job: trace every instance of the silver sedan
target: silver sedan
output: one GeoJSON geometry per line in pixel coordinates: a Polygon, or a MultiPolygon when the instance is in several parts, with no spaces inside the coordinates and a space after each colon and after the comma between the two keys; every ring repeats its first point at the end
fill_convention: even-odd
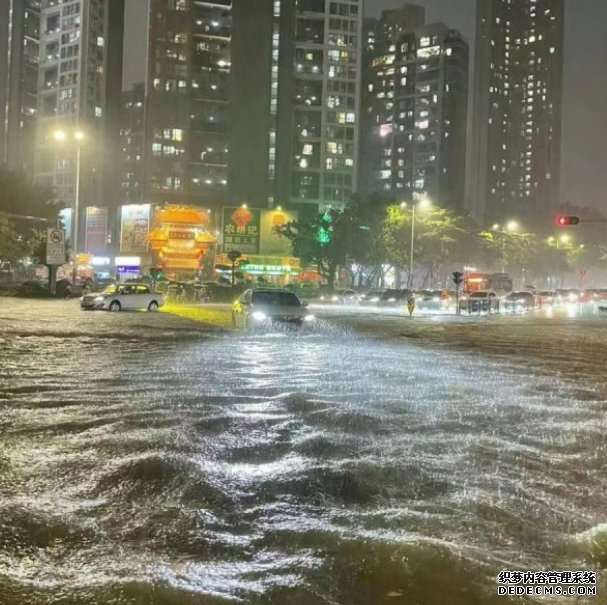
{"type": "Polygon", "coordinates": [[[146,284],[124,284],[122,285],[113,285],[108,287],[100,293],[88,294],[81,298],[81,307],[83,310],[94,309],[104,309],[116,312],[123,310],[135,310],[146,309],[151,312],[156,311],[164,305],[164,299],[162,295],[153,291],[146,284]]]}

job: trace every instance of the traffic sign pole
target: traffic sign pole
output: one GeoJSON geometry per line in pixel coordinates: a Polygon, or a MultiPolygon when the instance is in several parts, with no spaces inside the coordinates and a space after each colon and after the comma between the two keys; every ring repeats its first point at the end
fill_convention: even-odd
{"type": "Polygon", "coordinates": [[[453,280],[456,286],[456,315],[460,315],[459,294],[461,284],[463,280],[464,274],[460,272],[453,272],[453,280]]]}
{"type": "Polygon", "coordinates": [[[59,228],[49,228],[47,231],[46,254],[46,262],[49,272],[49,289],[51,296],[55,296],[56,292],[56,288],[57,266],[65,264],[66,255],[65,244],[65,234],[63,230],[59,228]]]}
{"type": "Polygon", "coordinates": [[[587,274],[587,270],[584,268],[580,268],[579,270],[578,268],[578,273],[580,280],[580,289],[583,290],[583,285],[584,279],[587,274]]]}

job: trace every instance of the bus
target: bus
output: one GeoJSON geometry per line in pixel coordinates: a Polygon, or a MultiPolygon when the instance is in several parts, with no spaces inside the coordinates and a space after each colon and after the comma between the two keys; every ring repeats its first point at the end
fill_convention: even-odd
{"type": "Polygon", "coordinates": [[[469,293],[479,291],[494,291],[498,293],[510,293],[513,289],[513,281],[508,274],[502,273],[489,274],[481,273],[473,273],[467,275],[464,280],[464,292],[469,293]]]}

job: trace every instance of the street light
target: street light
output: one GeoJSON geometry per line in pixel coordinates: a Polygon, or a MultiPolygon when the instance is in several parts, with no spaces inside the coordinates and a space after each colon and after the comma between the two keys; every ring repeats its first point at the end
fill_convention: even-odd
{"type": "MultiPolygon", "coordinates": [[[[411,214],[412,218],[411,223],[411,239],[410,262],[410,269],[407,284],[407,289],[410,290],[412,284],[414,261],[414,248],[415,226],[416,204],[412,202],[411,207],[411,214]]],[[[418,210],[425,210],[431,208],[431,202],[426,196],[418,202],[417,206],[418,210]]],[[[400,205],[401,209],[405,210],[408,206],[406,202],[402,202],[400,205]]]]}
{"type": "Polygon", "coordinates": [[[496,223],[493,225],[492,230],[498,232],[502,235],[502,273],[506,273],[506,262],[505,258],[506,254],[506,236],[519,230],[520,226],[518,222],[514,220],[510,220],[505,226],[506,227],[502,229],[500,225],[496,223]]]}
{"type": "MultiPolygon", "coordinates": [[[[81,171],[81,158],[82,144],[85,138],[85,134],[81,130],[76,130],[71,133],[71,137],[76,143],[77,152],[76,173],[75,196],[74,207],[73,230],[74,239],[73,246],[73,265],[72,282],[75,287],[77,278],[78,258],[79,222],[80,191],[81,171]]],[[[65,130],[59,129],[52,133],[56,141],[62,143],[68,140],[68,134],[65,130]]]]}

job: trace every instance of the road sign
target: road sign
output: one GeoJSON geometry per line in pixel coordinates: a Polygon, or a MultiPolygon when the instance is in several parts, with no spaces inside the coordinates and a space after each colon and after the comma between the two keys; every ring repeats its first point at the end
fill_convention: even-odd
{"type": "Polygon", "coordinates": [[[578,275],[583,278],[587,274],[587,270],[585,268],[581,268],[579,269],[578,270],[578,275]]]}
{"type": "Polygon", "coordinates": [[[48,265],[63,265],[66,261],[66,255],[65,234],[62,229],[54,228],[49,228],[47,231],[47,240],[46,263],[48,265]]]}
{"type": "Polygon", "coordinates": [[[56,228],[54,229],[48,229],[47,238],[47,243],[60,244],[64,243],[64,234],[62,230],[56,228]]]}

